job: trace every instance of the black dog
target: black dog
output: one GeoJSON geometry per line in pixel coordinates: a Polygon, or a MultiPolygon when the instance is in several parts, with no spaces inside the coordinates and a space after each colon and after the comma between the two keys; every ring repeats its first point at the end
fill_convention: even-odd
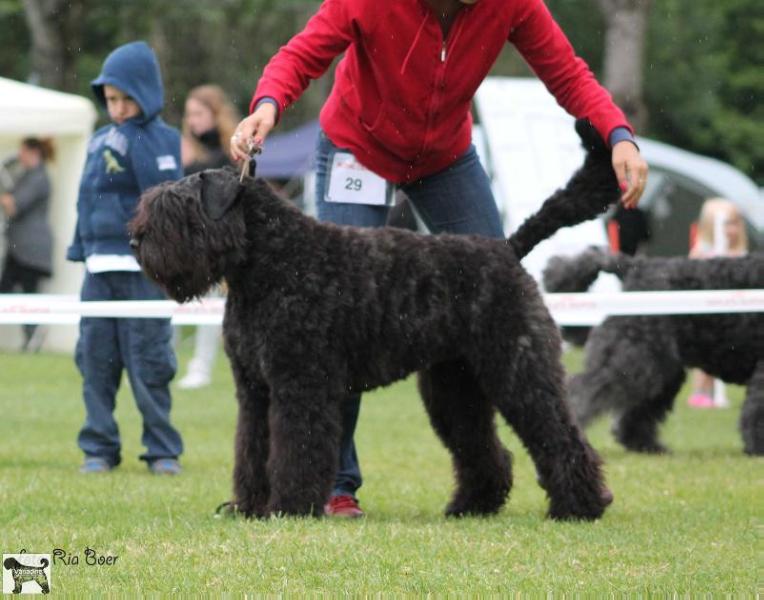
{"type": "Polygon", "coordinates": [[[518,262],[534,245],[558,229],[596,216],[620,196],[608,151],[588,124],[577,124],[589,152],[584,168],[508,241],[449,235],[424,236],[392,228],[369,230],[318,223],[276,196],[263,181],[248,179],[242,185],[233,170],[211,170],[154,188],[143,196],[131,228],[136,255],[145,272],[179,302],[202,295],[224,277],[229,289],[224,322],[225,347],[232,364],[239,404],[234,477],[234,507],[246,516],[322,514],[336,472],[341,422],[339,409],[348,392],[385,386],[418,370],[420,391],[432,423],[453,458],[458,486],[446,512],[451,515],[496,513],[503,504],[511,486],[510,458],[495,433],[494,413],[497,409],[518,434],[536,463],[539,481],[550,497],[550,517],[597,519],[612,498],[601,477],[599,459],[575,424],[564,401],[564,376],[560,361],[560,337],[533,280],[518,262]]]}
{"type": "Polygon", "coordinates": [[[40,566],[32,566],[24,564],[12,557],[6,559],[3,563],[4,568],[10,571],[14,582],[13,594],[20,594],[24,583],[32,581],[36,582],[40,587],[43,594],[50,593],[50,588],[47,576],[43,570],[48,566],[49,562],[46,558],[42,558],[40,566]]]}
{"type": "MultiPolygon", "coordinates": [[[[586,358],[584,371],[569,380],[569,400],[580,423],[585,426],[597,415],[608,410],[615,414],[614,435],[627,449],[642,452],[665,452],[657,437],[657,425],[665,419],[684,380],[686,367],[696,367],[724,381],[748,386],[740,421],[745,453],[764,455],[764,313],[732,313],[723,314],[610,317],[590,332],[585,348],[586,358]]],[[[615,273],[622,281],[624,291],[728,289],[755,289],[764,287],[764,255],[754,254],[745,257],[698,260],[683,258],[637,258],[591,249],[576,257],[556,257],[550,260],[544,273],[544,287],[551,292],[585,292],[601,271],[615,273]]]]}

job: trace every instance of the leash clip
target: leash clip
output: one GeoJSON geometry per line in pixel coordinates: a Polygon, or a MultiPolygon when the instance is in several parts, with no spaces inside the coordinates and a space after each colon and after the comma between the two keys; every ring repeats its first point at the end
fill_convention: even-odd
{"type": "Polygon", "coordinates": [[[256,145],[251,140],[248,144],[248,150],[249,158],[243,161],[240,177],[240,182],[241,184],[246,176],[254,178],[256,173],[256,163],[255,156],[262,152],[262,146],[256,145]]]}

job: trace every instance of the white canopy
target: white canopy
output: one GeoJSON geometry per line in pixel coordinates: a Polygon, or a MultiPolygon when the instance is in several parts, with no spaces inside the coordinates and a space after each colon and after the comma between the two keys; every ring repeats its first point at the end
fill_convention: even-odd
{"type": "MultiPolygon", "coordinates": [[[[505,232],[512,232],[529,216],[539,208],[544,198],[563,185],[583,160],[583,152],[573,127],[573,118],[560,107],[541,81],[532,78],[488,77],[478,89],[475,100],[488,150],[487,168],[493,175],[496,198],[504,218],[505,232]]],[[[705,196],[717,195],[732,199],[758,231],[764,230],[764,203],[757,187],[745,174],[728,164],[652,140],[639,138],[638,142],[644,157],[653,170],[671,173],[674,178],[688,181],[705,196]]],[[[522,262],[537,279],[550,256],[557,254],[572,254],[589,245],[606,245],[605,229],[598,221],[590,221],[571,228],[565,228],[537,246],[522,262]]],[[[649,181],[641,207],[649,208],[651,199],[650,186],[659,179],[653,175],[649,181]]]]}
{"type": "MultiPolygon", "coordinates": [[[[56,155],[54,160],[47,165],[52,185],[49,217],[54,239],[53,276],[42,285],[41,291],[62,294],[77,293],[82,281],[82,266],[65,261],[65,251],[72,238],[76,219],[77,193],[88,141],[96,118],[96,111],[92,103],[86,98],[42,88],[7,79],[0,78],[0,161],[12,156],[17,152],[21,139],[32,136],[53,138],[56,155]]],[[[50,330],[46,344],[48,348],[70,351],[77,334],[73,327],[55,327],[50,330]]],[[[0,334],[0,345],[18,348],[21,339],[16,326],[8,326],[0,334]]]]}
{"type": "Polygon", "coordinates": [[[37,87],[0,77],[0,135],[6,137],[10,135],[25,136],[81,135],[90,136],[96,115],[93,105],[87,98],[37,87]]]}

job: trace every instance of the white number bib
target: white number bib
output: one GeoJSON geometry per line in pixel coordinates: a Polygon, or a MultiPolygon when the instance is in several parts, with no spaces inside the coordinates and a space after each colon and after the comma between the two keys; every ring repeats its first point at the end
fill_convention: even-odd
{"type": "Polygon", "coordinates": [[[333,157],[328,188],[325,201],[336,203],[347,203],[382,206],[390,204],[392,199],[391,188],[383,178],[372,172],[359,163],[351,153],[345,152],[336,152],[333,157]]]}

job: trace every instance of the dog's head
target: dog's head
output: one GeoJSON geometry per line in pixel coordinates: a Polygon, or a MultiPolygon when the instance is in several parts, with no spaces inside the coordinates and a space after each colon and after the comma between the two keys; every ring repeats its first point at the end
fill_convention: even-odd
{"type": "Polygon", "coordinates": [[[131,246],[141,267],[148,277],[155,281],[175,300],[184,302],[203,295],[224,276],[227,268],[241,260],[246,242],[244,222],[240,199],[245,190],[233,169],[214,169],[191,175],[175,182],[167,182],[147,190],[141,197],[135,216],[128,226],[131,237],[131,246]]]}

